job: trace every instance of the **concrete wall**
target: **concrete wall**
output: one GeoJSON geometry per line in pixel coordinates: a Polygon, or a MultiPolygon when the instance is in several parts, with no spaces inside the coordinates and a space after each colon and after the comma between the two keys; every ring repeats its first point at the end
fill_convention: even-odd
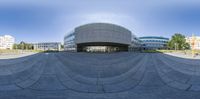
{"type": "Polygon", "coordinates": [[[94,24],[89,24],[78,27],[75,30],[75,43],[78,44],[82,43],[99,42],[106,42],[117,43],[130,45],[131,43],[131,31],[128,30],[120,26],[115,25],[111,24],[103,23],[92,23],[94,24]]]}

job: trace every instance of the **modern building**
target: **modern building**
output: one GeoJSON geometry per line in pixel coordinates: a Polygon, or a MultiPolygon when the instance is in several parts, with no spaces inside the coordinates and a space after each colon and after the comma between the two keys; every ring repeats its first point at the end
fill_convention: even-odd
{"type": "Polygon", "coordinates": [[[9,35],[3,35],[5,36],[0,36],[0,49],[13,49],[13,46],[15,42],[15,38],[9,35]]]}
{"type": "Polygon", "coordinates": [[[33,44],[34,46],[34,50],[38,50],[47,51],[60,51],[61,49],[61,43],[59,42],[46,42],[44,43],[39,43],[33,44]]]}
{"type": "Polygon", "coordinates": [[[131,48],[129,47],[138,47],[139,39],[134,39],[134,41],[132,41],[133,38],[137,38],[133,35],[132,35],[131,31],[121,26],[116,25],[107,23],[90,23],[92,24],[88,24],[80,26],[74,29],[74,31],[73,31],[64,37],[64,47],[65,51],[69,51],[86,52],[110,52],[123,51],[127,51],[131,48]],[[137,45],[134,45],[135,44],[137,45]]]}
{"type": "Polygon", "coordinates": [[[139,38],[142,42],[142,49],[145,50],[150,50],[163,49],[167,49],[167,43],[169,40],[169,38],[162,37],[152,36],[147,36],[143,37],[139,37],[139,38]]]}
{"type": "Polygon", "coordinates": [[[71,31],[69,34],[64,37],[64,50],[67,51],[76,51],[75,37],[75,35],[74,31],[71,31]]]}
{"type": "MultiPolygon", "coordinates": [[[[195,38],[194,36],[194,48],[196,50],[200,50],[200,36],[196,36],[195,38]]],[[[193,39],[192,37],[186,37],[186,42],[190,44],[190,47],[192,47],[192,41],[193,43],[192,39],[193,39]]]]}
{"type": "Polygon", "coordinates": [[[131,45],[129,47],[129,51],[137,51],[141,50],[142,45],[142,41],[137,37],[134,35],[132,35],[131,45]]]}

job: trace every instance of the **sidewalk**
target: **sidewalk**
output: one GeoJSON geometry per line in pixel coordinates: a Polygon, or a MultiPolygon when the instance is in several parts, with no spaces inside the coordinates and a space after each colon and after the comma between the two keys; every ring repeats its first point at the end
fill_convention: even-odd
{"type": "Polygon", "coordinates": [[[192,59],[200,59],[200,55],[194,57],[193,58],[191,54],[177,53],[164,53],[166,54],[178,57],[192,59]]]}

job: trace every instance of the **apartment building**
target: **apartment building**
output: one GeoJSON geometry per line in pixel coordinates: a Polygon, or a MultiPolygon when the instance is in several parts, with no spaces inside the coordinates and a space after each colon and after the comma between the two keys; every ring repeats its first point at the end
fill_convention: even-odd
{"type": "Polygon", "coordinates": [[[3,35],[5,36],[0,36],[0,49],[13,49],[13,46],[15,42],[15,38],[9,35],[3,35]]]}

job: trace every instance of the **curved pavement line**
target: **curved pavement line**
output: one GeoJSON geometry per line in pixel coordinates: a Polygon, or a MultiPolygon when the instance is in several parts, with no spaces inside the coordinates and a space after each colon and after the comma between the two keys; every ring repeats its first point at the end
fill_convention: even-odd
{"type": "MultiPolygon", "coordinates": [[[[95,85],[96,83],[96,81],[98,77],[94,78],[87,77],[79,74],[74,73],[71,69],[67,68],[67,65],[62,64],[62,63],[61,61],[60,66],[63,68],[61,69],[66,71],[64,72],[71,77],[73,79],[79,82],[87,84],[91,84],[95,85]]],[[[100,78],[104,83],[105,84],[113,83],[117,81],[118,82],[125,80],[121,78],[125,78],[125,79],[129,76],[135,73],[136,71],[140,66],[140,64],[144,63],[141,61],[133,61],[138,63],[134,65],[137,65],[131,68],[131,69],[124,73],[116,76],[105,78],[100,78]]],[[[137,59],[141,60],[142,59],[142,55],[140,58],[137,59]]],[[[133,65],[131,64],[130,64],[128,65],[133,65]]]]}
{"type": "Polygon", "coordinates": [[[0,89],[1,91],[12,90],[17,90],[21,89],[26,88],[32,84],[30,83],[36,82],[36,81],[38,78],[38,73],[39,73],[41,69],[40,67],[42,66],[35,63],[39,62],[41,61],[36,60],[38,61],[34,62],[35,64],[33,64],[29,67],[31,68],[28,68],[22,71],[14,73],[10,75],[2,76],[1,74],[0,81],[1,81],[0,84],[0,89]]]}
{"type": "Polygon", "coordinates": [[[157,58],[157,61],[154,60],[154,63],[156,67],[158,73],[161,78],[168,86],[178,89],[188,91],[200,91],[200,79],[193,79],[194,75],[189,75],[181,72],[174,69],[169,66],[171,64],[166,64],[163,59],[159,58],[160,60],[159,62],[157,58]]]}
{"type": "Polygon", "coordinates": [[[127,60],[132,58],[133,57],[138,57],[136,56],[140,54],[133,54],[129,55],[131,54],[126,54],[126,56],[122,56],[115,58],[112,57],[108,59],[104,59],[104,60],[94,57],[92,58],[88,56],[84,57],[85,58],[81,57],[80,59],[80,56],[74,56],[78,53],[74,54],[75,53],[68,55],[68,53],[64,54],[62,54],[56,55],[62,57],[65,59],[81,65],[81,64],[88,65],[95,65],[99,64],[99,61],[101,64],[102,65],[107,65],[103,63],[109,62],[111,64],[116,64],[121,62],[125,62],[127,60]],[[78,62],[81,61],[81,63],[77,63],[78,60],[78,62]],[[101,60],[101,63],[100,61],[98,60],[101,60]],[[98,63],[95,63],[96,62],[98,63]]]}
{"type": "MultiPolygon", "coordinates": [[[[120,83],[107,85],[104,85],[103,81],[99,80],[96,85],[94,85],[84,84],[76,81],[69,77],[63,70],[63,69],[58,70],[57,73],[58,75],[57,76],[62,83],[63,85],[72,90],[78,91],[80,92],[99,93],[103,93],[108,92],[106,93],[111,92],[109,93],[116,92],[121,92],[127,90],[136,86],[137,86],[143,77],[142,75],[144,74],[145,68],[145,62],[142,63],[144,63],[139,70],[137,70],[136,74],[124,81],[120,83]]],[[[76,76],[75,74],[74,76],[76,76]]]]}
{"type": "MultiPolygon", "coordinates": [[[[109,84],[113,83],[117,81],[118,82],[125,80],[121,78],[125,78],[126,80],[127,76],[133,75],[137,70],[138,70],[140,66],[143,62],[144,61],[139,61],[141,62],[137,62],[139,63],[135,65],[137,66],[135,66],[130,70],[120,75],[112,77],[106,78],[100,78],[102,82],[103,80],[104,84],[109,84]]],[[[82,83],[91,84],[96,84],[96,79],[98,78],[90,78],[83,76],[79,74],[74,73],[71,71],[70,70],[71,69],[67,69],[67,66],[66,69],[64,68],[61,69],[64,70],[69,70],[67,71],[64,72],[68,74],[66,75],[68,75],[73,79],[78,81],[82,83]],[[89,81],[93,81],[94,82],[89,82],[89,81]],[[74,76],[75,75],[77,76],[74,76]]],[[[63,63],[62,65],[59,65],[63,67],[64,67],[63,63]]]]}
{"type": "Polygon", "coordinates": [[[12,67],[11,69],[8,65],[7,69],[5,66],[5,69],[2,69],[1,67],[1,70],[5,70],[6,69],[9,73],[1,74],[0,76],[0,80],[1,80],[0,84],[7,84],[12,83],[20,80],[17,78],[21,77],[26,76],[28,75],[24,75],[24,72],[28,74],[31,73],[32,69],[32,67],[33,69],[35,65],[38,61],[39,63],[39,60],[34,60],[32,63],[31,61],[23,64],[24,63],[20,64],[17,64],[13,66],[12,67]],[[22,69],[20,70],[20,72],[18,68],[22,69]],[[19,66],[19,65],[23,65],[24,66],[19,66]]]}
{"type": "Polygon", "coordinates": [[[23,71],[29,68],[34,64],[38,62],[39,58],[37,56],[40,56],[38,55],[29,59],[26,59],[19,63],[4,65],[1,65],[0,68],[0,76],[7,75],[11,75],[15,73],[23,71]],[[30,61],[31,60],[33,61],[30,61]]]}
{"type": "MultiPolygon", "coordinates": [[[[123,66],[129,65],[131,66],[125,68],[129,68],[131,69],[133,67],[131,63],[130,65],[130,62],[135,63],[139,63],[137,62],[141,60],[139,59],[143,56],[141,55],[137,56],[138,57],[134,56],[132,57],[134,58],[130,58],[127,62],[129,62],[129,64],[125,63],[126,62],[122,63],[112,64],[108,63],[105,65],[104,65],[100,63],[98,63],[98,65],[85,64],[81,62],[82,63],[77,63],[77,61],[73,60],[74,61],[70,61],[70,59],[63,57],[58,56],[59,60],[65,65],[66,63],[67,67],[65,66],[66,68],[71,70],[72,72],[73,70],[72,75],[73,73],[80,74],[81,76],[85,76],[89,78],[96,78],[100,76],[102,77],[100,78],[106,78],[104,79],[108,78],[108,79],[112,77],[113,75],[116,76],[116,74],[113,74],[110,73],[109,76],[105,73],[104,75],[99,75],[100,72],[105,72],[104,68],[105,69],[110,69],[123,66]],[[88,69],[93,67],[93,66],[96,68],[94,69],[96,72],[93,71],[89,72],[93,74],[88,74],[85,72],[81,72],[82,70],[78,68],[84,67],[89,68],[85,70],[90,70],[88,69]],[[79,69],[79,71],[70,68],[74,68],[74,65],[78,67],[75,67],[79,69]],[[92,76],[87,76],[89,75],[94,75],[92,76]],[[91,67],[88,67],[89,66],[91,67]]],[[[128,70],[124,71],[121,73],[124,73],[128,71],[128,70]]],[[[117,75],[121,75],[119,74],[117,74],[117,75]]],[[[120,72],[119,70],[118,73],[120,72]]]]}
{"type": "Polygon", "coordinates": [[[16,85],[22,88],[28,88],[38,81],[40,78],[45,66],[44,67],[45,62],[43,61],[42,61],[38,64],[34,64],[36,65],[35,68],[31,69],[32,72],[30,73],[29,71],[30,75],[26,78],[24,79],[19,82],[16,82],[16,85]]]}
{"type": "Polygon", "coordinates": [[[29,87],[29,89],[39,91],[57,91],[66,90],[66,86],[65,88],[58,79],[56,75],[55,69],[57,68],[57,64],[58,62],[55,57],[54,54],[55,53],[50,53],[52,54],[46,54],[47,58],[44,60],[46,61],[44,65],[43,70],[40,74],[40,76],[38,80],[33,84],[29,87]]]}
{"type": "Polygon", "coordinates": [[[200,76],[200,66],[196,65],[191,65],[185,64],[181,62],[177,62],[173,60],[167,59],[169,58],[164,58],[164,57],[160,55],[156,57],[160,57],[161,61],[162,61],[167,65],[175,70],[180,72],[183,73],[190,75],[193,75],[200,76]]]}

